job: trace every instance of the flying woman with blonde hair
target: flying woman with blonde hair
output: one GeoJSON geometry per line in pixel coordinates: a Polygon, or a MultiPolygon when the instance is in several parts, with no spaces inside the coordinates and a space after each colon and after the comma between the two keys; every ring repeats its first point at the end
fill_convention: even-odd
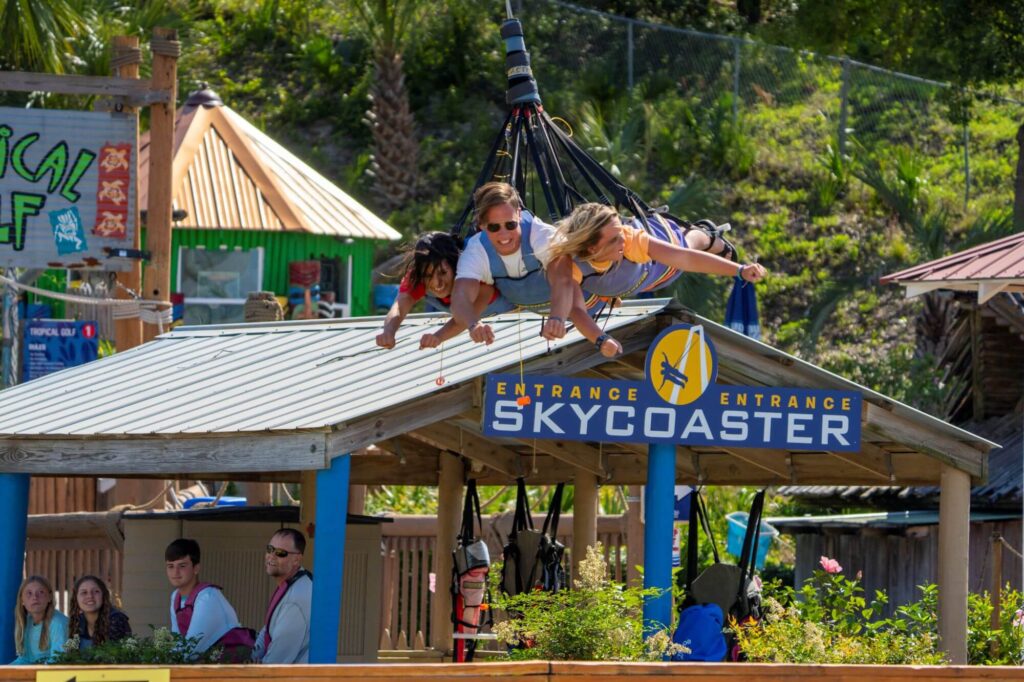
{"type": "MultiPolygon", "coordinates": [[[[562,338],[565,334],[564,319],[579,299],[581,289],[592,295],[608,299],[624,298],[635,294],[654,291],[668,286],[684,271],[726,276],[738,276],[748,282],[757,282],[766,274],[764,267],[756,263],[739,264],[703,249],[712,247],[718,236],[713,230],[705,232],[692,226],[682,227],[673,220],[657,215],[647,218],[647,229],[635,225],[623,225],[616,210],[604,204],[586,203],[579,206],[556,226],[557,233],[551,244],[547,272],[551,290],[551,316],[545,324],[542,336],[549,339],[562,338]]],[[[594,344],[605,356],[621,353],[621,345],[607,334],[601,334],[594,344]]]]}
{"type": "Polygon", "coordinates": [[[55,655],[61,653],[63,645],[67,639],[68,619],[64,614],[55,609],[52,586],[43,576],[34,575],[26,578],[19,587],[14,616],[14,634],[17,657],[11,665],[29,665],[46,663],[55,655]]]}

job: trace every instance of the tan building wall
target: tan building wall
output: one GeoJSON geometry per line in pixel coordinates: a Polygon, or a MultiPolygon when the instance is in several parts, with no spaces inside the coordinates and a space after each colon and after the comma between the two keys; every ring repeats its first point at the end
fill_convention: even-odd
{"type": "MultiPolygon", "coordinates": [[[[221,586],[244,626],[261,629],[274,584],[264,571],[264,548],[275,529],[299,525],[275,522],[193,520],[177,518],[124,518],[124,569],[122,603],[137,633],[150,636],[152,627],[169,627],[169,602],[171,589],[165,575],[163,554],[167,544],[179,537],[191,537],[199,543],[202,551],[201,579],[221,586]]],[[[380,612],[381,532],[377,524],[348,524],[347,530],[338,663],[375,661],[380,612]]]]}

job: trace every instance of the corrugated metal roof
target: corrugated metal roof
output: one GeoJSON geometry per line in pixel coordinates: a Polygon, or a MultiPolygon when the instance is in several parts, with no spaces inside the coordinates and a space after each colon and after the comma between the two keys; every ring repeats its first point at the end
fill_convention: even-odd
{"type": "Polygon", "coordinates": [[[897,283],[907,287],[907,295],[912,296],[938,289],[948,289],[966,291],[978,291],[981,302],[1000,292],[1024,292],[1024,233],[1019,233],[904,270],[881,278],[881,283],[897,283]]]}
{"type": "MultiPolygon", "coordinates": [[[[972,488],[971,494],[973,506],[984,508],[1010,508],[1019,509],[1024,491],[1024,474],[1021,467],[1024,462],[1024,434],[1019,415],[1011,415],[967,425],[971,431],[999,443],[1001,447],[990,451],[988,463],[988,480],[983,484],[972,488]]],[[[865,505],[884,507],[931,506],[938,501],[939,488],[935,486],[784,486],[777,489],[780,494],[814,500],[824,503],[838,503],[852,506],[865,505]]]]}
{"type": "MultiPolygon", "coordinates": [[[[0,391],[0,434],[12,436],[91,436],[205,434],[323,429],[443,390],[435,381],[443,373],[446,388],[580,342],[583,338],[574,330],[564,339],[550,344],[538,336],[541,317],[530,312],[492,317],[496,340],[489,346],[474,343],[463,333],[440,350],[418,351],[419,336],[448,318],[435,315],[411,315],[400,328],[395,349],[383,350],[373,344],[383,318],[363,318],[255,324],[182,327],[134,349],[0,391]]],[[[666,307],[666,300],[628,302],[612,313],[606,329],[618,329],[651,316],[666,307]]]]}
{"type": "MultiPolygon", "coordinates": [[[[771,517],[763,520],[786,533],[796,533],[803,529],[819,530],[825,528],[839,529],[874,528],[900,528],[910,526],[935,525],[939,523],[939,511],[911,511],[791,517],[771,517]]],[[[1009,520],[1020,517],[1020,513],[1010,514],[971,512],[970,517],[971,522],[980,522],[1009,520]]]]}
{"type": "MultiPolygon", "coordinates": [[[[174,207],[187,211],[187,216],[174,226],[210,229],[296,230],[332,236],[388,240],[399,240],[401,235],[373,213],[228,107],[210,101],[190,99],[176,117],[174,171],[174,207]]],[[[149,133],[140,140],[140,204],[144,211],[148,204],[149,133]]]]}

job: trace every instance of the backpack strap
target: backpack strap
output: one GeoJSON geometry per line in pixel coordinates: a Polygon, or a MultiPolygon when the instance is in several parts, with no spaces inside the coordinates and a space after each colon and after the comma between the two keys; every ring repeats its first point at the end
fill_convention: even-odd
{"type": "Polygon", "coordinates": [[[464,504],[462,519],[462,524],[458,538],[464,546],[472,543],[476,536],[473,523],[474,511],[481,535],[483,534],[483,526],[479,498],[475,479],[472,479],[468,482],[464,504]]]}
{"type": "Polygon", "coordinates": [[[548,535],[553,540],[557,538],[558,526],[560,517],[564,484],[558,483],[550,504],[548,512],[545,519],[542,531],[544,535],[548,535]]]}
{"type": "Polygon", "coordinates": [[[766,490],[761,490],[754,497],[748,517],[739,566],[741,570],[741,578],[738,595],[742,598],[748,580],[752,578],[756,561],[756,553],[759,542],[761,521],[766,490]]]}

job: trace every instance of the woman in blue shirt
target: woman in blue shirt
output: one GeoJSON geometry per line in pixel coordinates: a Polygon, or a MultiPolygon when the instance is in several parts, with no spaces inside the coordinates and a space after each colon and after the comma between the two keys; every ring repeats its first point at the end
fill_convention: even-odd
{"type": "Polygon", "coordinates": [[[15,608],[15,645],[18,656],[11,665],[26,665],[46,663],[55,655],[61,652],[67,637],[68,617],[55,609],[51,584],[42,576],[30,576],[24,580],[19,589],[17,602],[15,608]]]}

